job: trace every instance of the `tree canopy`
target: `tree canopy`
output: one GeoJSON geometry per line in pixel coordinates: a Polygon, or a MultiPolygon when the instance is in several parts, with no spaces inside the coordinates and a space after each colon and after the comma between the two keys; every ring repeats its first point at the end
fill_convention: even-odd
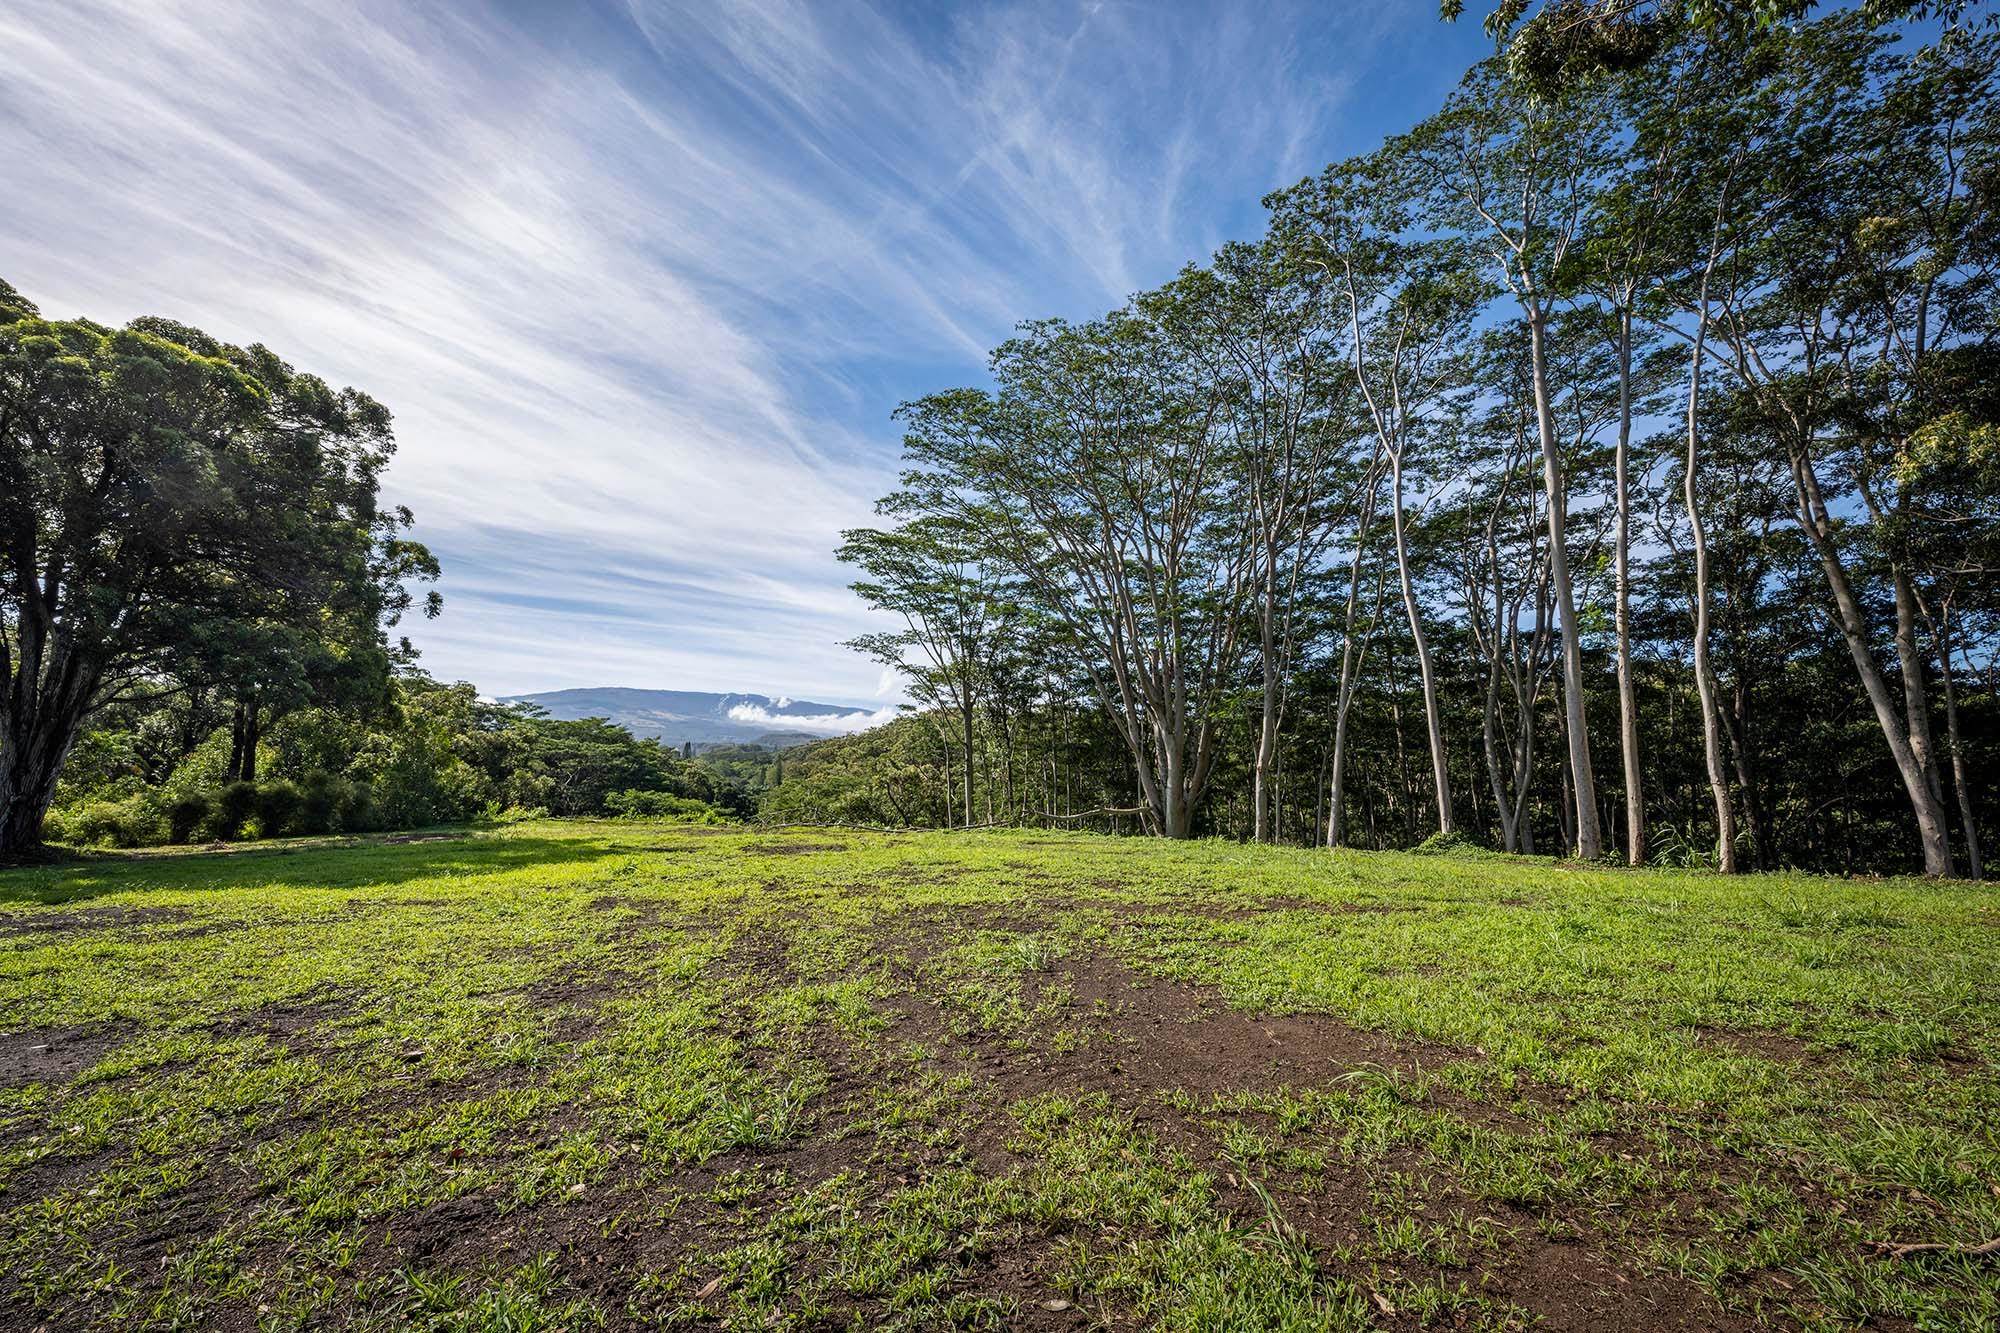
{"type": "MultiPolygon", "coordinates": [[[[379,503],[380,473],[394,450],[389,412],[371,397],[295,369],[265,346],[233,347],[174,321],[144,317],[116,330],[85,319],[49,320],[10,286],[0,287],[0,477],[0,854],[33,848],[65,761],[89,715],[115,701],[224,681],[242,697],[301,701],[334,689],[383,689],[393,651],[385,631],[419,601],[415,587],[437,576],[434,557],[408,534],[410,513],[379,503]]],[[[439,608],[434,592],[420,602],[427,615],[439,608]]]]}
{"type": "MultiPolygon", "coordinates": [[[[906,607],[951,583],[883,558],[948,530],[977,582],[980,622],[1042,628],[1034,688],[997,697],[1002,634],[956,635],[950,671],[956,727],[935,751],[969,820],[976,772],[1011,819],[1137,821],[1153,832],[1397,845],[1431,833],[1582,854],[1859,868],[1918,861],[1933,875],[1980,869],[1979,811],[1993,790],[1995,352],[2000,38],[1962,12],[1692,4],[1502,6],[1492,26],[1517,46],[1474,68],[1436,114],[1372,151],[1270,196],[1270,228],[1094,321],[1033,320],[993,354],[991,384],[944,390],[904,406],[906,473],[879,530],[847,534],[871,602],[906,607]],[[1551,67],[1520,43],[1581,42],[1551,67]]],[[[889,636],[871,647],[896,663],[916,640],[889,636]]],[[[915,808],[905,745],[896,807],[915,808]]]]}

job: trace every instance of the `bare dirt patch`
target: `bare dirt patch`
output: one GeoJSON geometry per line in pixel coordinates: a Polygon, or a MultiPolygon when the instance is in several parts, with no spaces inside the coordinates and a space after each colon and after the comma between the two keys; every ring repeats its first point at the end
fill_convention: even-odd
{"type": "Polygon", "coordinates": [[[0,921],[0,939],[37,934],[65,934],[134,927],[189,920],[191,914],[186,909],[174,907],[133,907],[106,906],[69,909],[58,912],[38,912],[13,914],[0,921]]]}
{"type": "Polygon", "coordinates": [[[1769,1030],[1702,1028],[1697,1035],[1704,1044],[1723,1046],[1736,1052],[1780,1063],[1808,1063],[1818,1059],[1804,1041],[1790,1035],[1769,1030]]]}
{"type": "Polygon", "coordinates": [[[0,1086],[14,1087],[33,1083],[68,1083],[109,1055],[131,1036],[131,1028],[113,1023],[79,1026],[31,1029],[0,1035],[0,1086]]]}
{"type": "Polygon", "coordinates": [[[313,1035],[320,1026],[352,1012],[358,998],[356,994],[329,987],[319,987],[295,999],[266,1005],[233,1014],[210,1025],[210,1031],[220,1037],[261,1036],[289,1047],[312,1044],[313,1035]]]}
{"type": "MultiPolygon", "coordinates": [[[[1226,1121],[1264,1122],[1259,1113],[1223,1110],[1231,1094],[1327,1086],[1353,1075],[1411,1075],[1477,1054],[1447,1046],[1393,1038],[1322,1015],[1270,1015],[1232,1009],[1208,989],[1141,975],[1108,957],[1086,957],[1021,977],[1022,1003],[1031,1010],[1049,996],[1070,995],[1053,1023],[1083,1031],[1082,1045],[1066,1050],[979,1028],[923,986],[890,999],[900,1036],[934,1050],[937,1065],[973,1077],[986,1111],[959,1145],[991,1173],[1007,1173],[1027,1165],[1010,1146],[1014,1128],[1005,1108],[1037,1093],[1098,1094],[1168,1151],[1181,1153],[1210,1173],[1221,1204],[1250,1229],[1269,1225],[1270,1215],[1248,1180],[1270,1167],[1244,1168],[1225,1153],[1220,1137],[1226,1121]],[[1192,1114],[1170,1103],[1168,1095],[1185,1093],[1198,1103],[1192,1114]]],[[[1747,1329],[1756,1325],[1729,1314],[1691,1283],[1618,1258],[1586,1241],[1552,1239],[1540,1232],[1536,1213],[1467,1195],[1411,1148],[1393,1148],[1365,1164],[1347,1159],[1308,1179],[1266,1180],[1287,1224],[1308,1240],[1326,1264],[1371,1292],[1382,1277],[1376,1267],[1351,1268],[1329,1256],[1368,1245],[1374,1186],[1393,1173],[1429,1178],[1439,1192],[1422,1203],[1418,1214],[1431,1223],[1483,1215],[1507,1238],[1500,1252],[1467,1268],[1438,1269],[1414,1261],[1394,1270],[1404,1277],[1469,1283],[1489,1297],[1512,1302],[1533,1314],[1537,1327],[1562,1330],[1747,1329]]],[[[1426,1099],[1482,1128],[1521,1133],[1532,1127],[1501,1106],[1468,1100],[1433,1085],[1426,1099]]],[[[1026,1289],[1047,1290],[1046,1274],[1025,1263],[1026,1289]]],[[[1386,1327],[1419,1327],[1413,1315],[1383,1312],[1386,1327]]],[[[921,942],[899,940],[891,947],[907,956],[929,953],[921,942]]]]}

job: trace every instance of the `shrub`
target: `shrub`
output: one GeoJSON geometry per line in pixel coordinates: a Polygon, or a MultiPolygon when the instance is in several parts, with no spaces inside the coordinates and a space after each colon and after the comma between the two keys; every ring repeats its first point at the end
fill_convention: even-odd
{"type": "Polygon", "coordinates": [[[265,783],[257,788],[255,805],[259,836],[267,838],[279,837],[291,831],[296,824],[300,811],[302,799],[298,788],[288,781],[279,780],[265,783]]]}
{"type": "Polygon", "coordinates": [[[364,780],[345,785],[335,812],[338,826],[342,831],[369,831],[383,827],[374,787],[364,780]]]}
{"type": "Polygon", "coordinates": [[[342,779],[323,770],[315,770],[307,775],[299,791],[299,802],[293,827],[300,833],[317,834],[329,832],[335,827],[342,803],[347,795],[347,784],[342,779]]]}
{"type": "Polygon", "coordinates": [[[704,802],[659,791],[632,789],[608,794],[603,804],[610,813],[623,818],[667,820],[674,822],[717,824],[726,822],[720,811],[704,802]]]}
{"type": "Polygon", "coordinates": [[[188,792],[167,803],[166,812],[170,841],[179,845],[195,841],[202,827],[211,818],[212,804],[207,795],[199,792],[188,792]]]}
{"type": "Polygon", "coordinates": [[[506,825],[549,818],[548,808],[539,806],[527,807],[516,805],[501,806],[496,802],[488,802],[480,814],[480,819],[485,822],[506,825]]]}
{"type": "Polygon", "coordinates": [[[168,833],[166,815],[150,794],[141,793],[119,800],[98,800],[81,802],[51,818],[49,832],[62,840],[80,846],[108,846],[126,848],[154,845],[165,841],[168,833]]]}
{"type": "Polygon", "coordinates": [[[215,797],[212,819],[212,830],[218,838],[228,841],[239,839],[242,835],[245,824],[257,813],[258,789],[254,783],[239,781],[225,786],[215,797]]]}

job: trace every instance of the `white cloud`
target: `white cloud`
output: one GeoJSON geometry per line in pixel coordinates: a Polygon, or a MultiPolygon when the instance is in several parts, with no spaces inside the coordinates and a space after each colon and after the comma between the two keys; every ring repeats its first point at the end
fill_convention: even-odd
{"type": "MultiPolygon", "coordinates": [[[[901,711],[893,706],[871,712],[794,715],[773,712],[759,705],[740,704],[729,708],[727,716],[736,721],[770,726],[775,730],[800,731],[828,734],[854,734],[874,728],[894,719],[901,711]]],[[[778,700],[780,707],[786,701],[778,700]]]]}

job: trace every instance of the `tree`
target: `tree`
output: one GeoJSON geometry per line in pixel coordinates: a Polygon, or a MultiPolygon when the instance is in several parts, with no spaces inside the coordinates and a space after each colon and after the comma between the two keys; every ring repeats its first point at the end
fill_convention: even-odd
{"type": "Polygon", "coordinates": [[[141,320],[117,331],[86,320],[49,321],[7,287],[0,306],[16,317],[0,327],[0,682],[0,855],[33,851],[65,760],[91,712],[121,698],[175,688],[235,627],[259,623],[305,631],[362,607],[379,630],[411,603],[400,578],[435,573],[427,551],[388,532],[401,522],[377,507],[379,474],[394,448],[388,412],[352,388],[337,391],[258,346],[237,349],[170,321],[141,320]]]}
{"type": "Polygon", "coordinates": [[[1562,100],[1534,96],[1494,61],[1473,69],[1443,111],[1385,148],[1384,153],[1409,175],[1426,221],[1453,229],[1472,240],[1521,313],[1542,463],[1552,585],[1562,644],[1565,724],[1577,818],[1577,850],[1587,860],[1602,856],[1602,840],[1589,744],[1582,646],[1567,540],[1569,508],[1550,373],[1549,328],[1563,273],[1590,226],[1589,212],[1610,158],[1607,99],[1588,85],[1562,100]]]}
{"type": "Polygon", "coordinates": [[[964,521],[1021,582],[1022,594],[1059,625],[1125,745],[1151,831],[1170,838],[1188,838],[1216,756],[1218,705],[1236,664],[1245,601],[1254,580],[1254,545],[1239,518],[1244,490],[1231,462],[1224,392],[1203,374],[1192,342],[1203,335],[1166,294],[1155,294],[1090,325],[1032,322],[992,358],[998,393],[959,390],[904,405],[911,502],[964,521]]]}
{"type": "Polygon", "coordinates": [[[1253,838],[1270,841],[1272,792],[1287,693],[1298,646],[1296,632],[1301,590],[1336,528],[1337,459],[1353,433],[1346,415],[1353,385],[1339,369],[1337,343],[1322,301],[1291,271],[1281,246],[1268,242],[1260,246],[1230,245],[1218,253],[1211,269],[1188,268],[1166,291],[1176,310],[1191,313],[1203,326],[1187,343],[1227,399],[1228,423],[1235,436],[1234,465],[1246,488],[1245,509],[1255,548],[1252,600],[1260,681],[1258,718],[1251,771],[1253,838]]]}
{"type": "MultiPolygon", "coordinates": [[[[1735,128],[1703,140],[1738,165],[1710,171],[1715,241],[1698,320],[1708,358],[1757,409],[1784,452],[1793,485],[1796,518],[1825,579],[1833,616],[1916,815],[1927,874],[1949,875],[1953,862],[1931,726],[1924,655],[1918,650],[1918,572],[1896,547],[1897,517],[1909,501],[1883,463],[1912,423],[1899,406],[1922,407],[1896,389],[1898,382],[1921,383],[1920,367],[1963,335],[1934,281],[1952,273],[1954,249],[1976,212],[1959,205],[1970,187],[1950,158],[1912,149],[1907,137],[1884,133],[1883,119],[1902,115],[1951,124],[1991,96],[1882,99],[1880,89],[1894,84],[1900,62],[1881,54],[1885,39],[1853,15],[1838,15],[1792,33],[1772,35],[1734,86],[1717,86],[1711,114],[1735,128]],[[1900,710],[1877,648],[1867,589],[1870,562],[1884,555],[1895,626],[1890,637],[1902,697],[1900,710]],[[1912,218],[1898,188],[1914,178],[1954,237],[1930,235],[1921,246],[1898,243],[1898,233],[1932,226],[1912,218]],[[1886,409],[1886,429],[1857,428],[1852,399],[1863,382],[1886,409]],[[1856,367],[1867,348],[1885,348],[1868,373],[1856,367]]],[[[1991,89],[1991,55],[1971,87],[1991,89]]]]}
{"type": "MultiPolygon", "coordinates": [[[[916,516],[891,531],[860,529],[844,532],[838,558],[859,568],[867,577],[851,587],[873,607],[900,615],[904,630],[862,636],[847,644],[904,675],[917,698],[928,707],[948,709],[960,721],[963,824],[973,824],[974,718],[988,671],[1001,611],[999,582],[993,570],[977,556],[972,535],[963,522],[940,516],[916,516]]],[[[882,507],[889,514],[902,507],[894,497],[882,507]]]]}
{"type": "Polygon", "coordinates": [[[1346,322],[1349,368],[1380,454],[1388,464],[1392,540],[1404,606],[1422,686],[1439,833],[1451,834],[1455,827],[1441,706],[1429,637],[1424,627],[1409,546],[1406,496],[1426,445],[1432,442],[1439,413],[1448,411],[1464,382],[1471,318],[1487,293],[1462,244],[1450,239],[1402,239],[1409,223],[1377,162],[1339,166],[1275,199],[1276,223],[1299,264],[1323,273],[1326,296],[1346,322]]]}

